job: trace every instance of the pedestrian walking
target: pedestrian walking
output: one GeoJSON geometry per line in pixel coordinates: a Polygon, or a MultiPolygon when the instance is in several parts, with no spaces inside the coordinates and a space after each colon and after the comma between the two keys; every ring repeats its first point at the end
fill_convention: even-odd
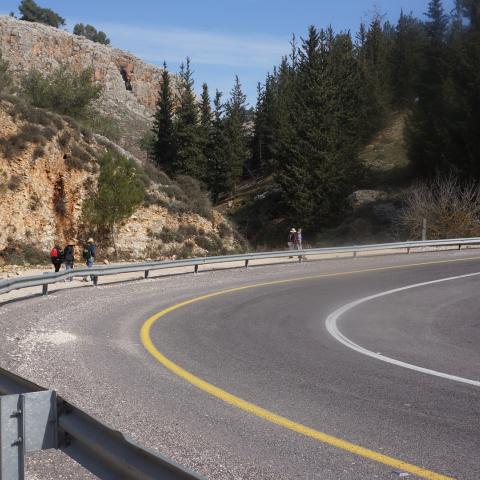
{"type": "Polygon", "coordinates": [[[63,261],[63,252],[59,245],[55,243],[55,246],[51,249],[50,256],[55,272],[58,273],[60,269],[61,265],[63,261]]]}
{"type": "MultiPolygon", "coordinates": [[[[74,267],[74,263],[75,257],[74,248],[76,244],[76,240],[70,240],[64,250],[64,257],[65,267],[67,271],[72,270],[74,267]]],[[[74,280],[71,276],[70,281],[74,280]]]]}
{"type": "MultiPolygon", "coordinates": [[[[86,266],[89,268],[93,267],[96,254],[96,246],[95,246],[93,238],[89,238],[83,250],[83,257],[86,262],[86,266]]],[[[85,276],[84,281],[87,281],[87,278],[85,276]]],[[[93,276],[91,276],[91,280],[93,281],[93,276]]]]}
{"type": "Polygon", "coordinates": [[[300,228],[298,228],[296,235],[296,243],[297,249],[302,250],[303,248],[303,240],[302,229],[300,228]]]}
{"type": "MultiPolygon", "coordinates": [[[[295,248],[295,241],[296,233],[297,233],[295,228],[291,228],[290,232],[289,233],[287,242],[288,248],[288,250],[294,250],[295,248]]],[[[292,258],[294,257],[289,257],[292,258]]]]}

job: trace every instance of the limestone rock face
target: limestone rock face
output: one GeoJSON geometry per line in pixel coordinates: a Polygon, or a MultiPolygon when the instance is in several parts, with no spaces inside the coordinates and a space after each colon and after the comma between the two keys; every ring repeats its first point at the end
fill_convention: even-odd
{"type": "Polygon", "coordinates": [[[95,81],[104,86],[103,95],[98,106],[103,113],[113,116],[120,124],[124,133],[121,144],[128,149],[135,149],[138,138],[150,125],[158,96],[162,69],[145,63],[130,53],[91,41],[85,38],[51,27],[36,23],[22,21],[6,16],[0,16],[0,46],[4,57],[9,63],[15,77],[34,69],[48,73],[65,64],[76,71],[92,68],[95,81]]]}
{"type": "MultiPolygon", "coordinates": [[[[6,252],[12,248],[34,247],[43,253],[42,261],[49,261],[48,253],[56,241],[63,246],[70,240],[78,239],[77,255],[88,234],[82,219],[84,201],[96,194],[99,174],[98,155],[110,148],[121,152],[118,147],[102,138],[84,133],[64,119],[44,111],[42,116],[55,118],[55,125],[35,124],[22,118],[18,113],[19,105],[6,100],[0,100],[0,270],[5,262],[6,252]],[[22,143],[18,138],[28,138],[22,143]]],[[[237,238],[232,230],[228,230],[225,218],[219,212],[213,212],[213,218],[209,220],[191,211],[178,211],[169,206],[168,197],[161,197],[159,202],[140,206],[130,218],[126,218],[116,229],[115,239],[98,239],[99,253],[102,259],[116,252],[123,258],[133,260],[174,258],[180,256],[205,255],[214,244],[215,253],[236,251],[240,246],[237,238]]],[[[151,184],[149,195],[162,195],[157,185],[151,184]]]]}

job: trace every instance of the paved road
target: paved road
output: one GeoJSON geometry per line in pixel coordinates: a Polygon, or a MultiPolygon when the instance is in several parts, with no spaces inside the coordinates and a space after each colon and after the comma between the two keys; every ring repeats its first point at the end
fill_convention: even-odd
{"type": "MultiPolygon", "coordinates": [[[[313,262],[300,265],[274,266],[167,278],[58,293],[50,297],[11,303],[0,307],[1,364],[41,384],[57,388],[68,399],[137,439],[212,479],[398,479],[405,470],[378,462],[381,454],[418,466],[427,477],[435,478],[432,472],[460,479],[480,479],[480,387],[400,367],[349,349],[328,334],[324,321],[333,312],[349,302],[381,292],[413,284],[480,272],[480,255],[472,251],[313,262]],[[265,419],[216,398],[169,371],[149,354],[142,344],[138,333],[146,319],[168,306],[223,289],[270,282],[277,283],[230,292],[183,306],[160,318],[151,326],[150,337],[157,350],[183,369],[228,393],[298,424],[342,440],[338,448],[265,419]],[[369,458],[352,453],[349,442],[371,450],[369,458]]],[[[344,313],[338,320],[338,329],[352,341],[373,352],[421,367],[480,382],[479,275],[414,288],[368,301],[344,313]]],[[[41,453],[29,461],[30,478],[92,478],[62,455],[41,453]]]]}

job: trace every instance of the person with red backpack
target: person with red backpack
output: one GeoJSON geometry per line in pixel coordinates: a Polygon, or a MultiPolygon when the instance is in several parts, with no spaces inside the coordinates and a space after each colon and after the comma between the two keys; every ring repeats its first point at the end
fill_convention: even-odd
{"type": "Polygon", "coordinates": [[[59,272],[61,266],[63,261],[63,252],[59,245],[55,244],[50,253],[50,257],[55,270],[55,272],[59,272]]]}

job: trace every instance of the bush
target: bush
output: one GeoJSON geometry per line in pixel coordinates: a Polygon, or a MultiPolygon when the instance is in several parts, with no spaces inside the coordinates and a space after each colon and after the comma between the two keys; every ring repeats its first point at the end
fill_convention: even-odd
{"type": "Polygon", "coordinates": [[[94,42],[99,43],[106,45],[110,45],[110,41],[106,35],[103,31],[97,31],[96,28],[89,24],[85,25],[81,23],[74,25],[73,33],[76,35],[82,36],[94,42]]]}
{"type": "Polygon", "coordinates": [[[34,70],[27,74],[22,80],[22,92],[25,97],[32,105],[59,113],[59,114],[81,119],[88,116],[90,106],[92,101],[99,98],[102,88],[100,85],[95,84],[92,78],[92,69],[87,69],[77,73],[63,67],[50,74],[44,75],[38,71],[34,70]]]}
{"type": "Polygon", "coordinates": [[[120,128],[118,124],[112,117],[104,115],[93,109],[89,109],[85,114],[85,118],[81,120],[83,126],[87,129],[93,132],[103,136],[113,141],[119,140],[121,136],[121,132],[120,128]]]}
{"type": "Polygon", "coordinates": [[[195,225],[191,224],[181,224],[178,230],[186,237],[193,237],[193,236],[197,235],[197,228],[195,225]]]}
{"type": "Polygon", "coordinates": [[[480,187],[472,182],[463,182],[452,176],[447,177],[439,177],[428,183],[418,183],[405,198],[405,205],[402,216],[402,223],[411,239],[421,239],[423,219],[427,220],[427,239],[455,238],[475,236],[480,236],[480,187]]]}
{"type": "Polygon", "coordinates": [[[20,242],[14,242],[10,240],[7,246],[0,254],[4,259],[7,264],[13,264],[17,265],[24,264],[43,264],[49,262],[49,257],[47,252],[43,252],[42,250],[34,246],[20,242]]]}
{"type": "Polygon", "coordinates": [[[0,147],[4,154],[6,158],[11,159],[26,149],[29,143],[27,139],[28,134],[24,136],[21,130],[17,133],[9,137],[0,139],[0,147]]]}
{"type": "Polygon", "coordinates": [[[169,227],[164,227],[160,233],[159,233],[157,237],[161,239],[163,243],[170,243],[175,242],[180,243],[184,241],[185,237],[183,233],[181,231],[168,228],[169,227]]]}
{"type": "Polygon", "coordinates": [[[45,151],[43,147],[41,146],[37,146],[34,150],[32,154],[32,160],[34,161],[44,156],[45,155],[45,151]]]}
{"type": "Polygon", "coordinates": [[[65,131],[59,136],[58,140],[58,144],[63,148],[66,148],[70,142],[71,138],[71,134],[69,132],[65,131]]]}
{"type": "Polygon", "coordinates": [[[7,185],[8,189],[12,191],[18,191],[20,188],[22,184],[22,180],[21,176],[17,175],[12,175],[9,180],[8,184],[7,185]]]}
{"type": "Polygon", "coordinates": [[[9,69],[9,65],[7,61],[3,60],[1,50],[0,51],[0,93],[5,93],[3,92],[9,91],[8,90],[12,83],[12,78],[9,69]]]}
{"type": "Polygon", "coordinates": [[[131,216],[135,210],[142,202],[145,196],[145,187],[139,179],[139,171],[137,166],[130,160],[112,151],[108,151],[99,158],[100,172],[97,195],[93,198],[86,200],[84,204],[84,215],[87,222],[98,229],[112,232],[114,226],[122,220],[131,216]]]}
{"type": "Polygon", "coordinates": [[[178,176],[176,179],[178,186],[183,190],[183,196],[179,200],[183,201],[189,209],[191,211],[207,219],[211,220],[213,216],[213,212],[212,205],[209,194],[202,187],[201,183],[197,180],[188,176],[178,176]]]}
{"type": "Polygon", "coordinates": [[[222,239],[226,238],[231,236],[233,232],[231,227],[227,224],[225,223],[221,223],[218,227],[219,234],[222,239]]]}
{"type": "Polygon", "coordinates": [[[18,8],[22,15],[20,19],[25,21],[41,23],[47,25],[57,28],[64,25],[66,20],[52,10],[47,8],[43,8],[36,4],[35,0],[22,0],[18,8]]]}

